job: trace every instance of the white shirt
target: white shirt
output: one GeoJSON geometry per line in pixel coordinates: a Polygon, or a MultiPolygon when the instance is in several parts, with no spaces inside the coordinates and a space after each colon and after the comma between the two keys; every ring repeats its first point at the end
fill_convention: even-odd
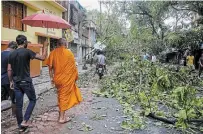
{"type": "Polygon", "coordinates": [[[105,63],[106,57],[103,55],[98,55],[98,64],[105,65],[105,63]]]}
{"type": "Polygon", "coordinates": [[[156,62],[156,56],[152,56],[152,62],[156,62]]]}

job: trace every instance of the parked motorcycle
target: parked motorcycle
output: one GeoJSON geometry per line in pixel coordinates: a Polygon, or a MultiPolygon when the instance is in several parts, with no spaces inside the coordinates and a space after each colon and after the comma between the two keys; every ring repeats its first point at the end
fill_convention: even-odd
{"type": "Polygon", "coordinates": [[[102,77],[104,74],[104,66],[100,64],[99,66],[98,64],[97,74],[99,75],[99,79],[102,79],[102,77]]]}

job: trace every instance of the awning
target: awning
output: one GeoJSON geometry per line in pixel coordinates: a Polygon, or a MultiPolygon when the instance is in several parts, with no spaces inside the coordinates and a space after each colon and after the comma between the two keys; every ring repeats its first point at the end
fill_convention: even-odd
{"type": "Polygon", "coordinates": [[[38,36],[46,37],[55,39],[59,39],[60,37],[49,35],[43,33],[37,32],[35,32],[35,35],[38,36]]]}

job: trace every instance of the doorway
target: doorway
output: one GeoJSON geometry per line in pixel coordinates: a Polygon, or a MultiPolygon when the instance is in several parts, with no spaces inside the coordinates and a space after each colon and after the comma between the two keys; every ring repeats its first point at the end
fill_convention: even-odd
{"type": "MultiPolygon", "coordinates": [[[[38,36],[38,42],[39,44],[43,44],[47,38],[46,37],[38,36]]],[[[42,62],[42,67],[45,67],[46,66],[46,62],[47,58],[43,61],[42,62]]],[[[43,50],[43,49],[42,48],[42,50],[43,50]]]]}
{"type": "Polygon", "coordinates": [[[56,48],[57,46],[57,39],[51,38],[50,39],[50,52],[56,48]]]}

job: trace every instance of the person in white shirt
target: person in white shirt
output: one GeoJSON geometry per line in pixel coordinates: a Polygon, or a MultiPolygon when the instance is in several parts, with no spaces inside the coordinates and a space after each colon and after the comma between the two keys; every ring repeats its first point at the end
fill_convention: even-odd
{"type": "Polygon", "coordinates": [[[152,62],[156,62],[156,56],[154,55],[152,55],[152,62]]]}
{"type": "Polygon", "coordinates": [[[105,67],[105,62],[106,58],[103,53],[104,52],[100,51],[98,57],[98,59],[97,64],[102,65],[104,65],[105,67]]]}
{"type": "Polygon", "coordinates": [[[97,59],[96,70],[95,75],[98,69],[98,66],[101,65],[105,66],[104,67],[105,72],[106,70],[106,65],[105,60],[106,62],[106,57],[105,57],[103,52],[101,51],[100,50],[97,54],[97,59]]]}

